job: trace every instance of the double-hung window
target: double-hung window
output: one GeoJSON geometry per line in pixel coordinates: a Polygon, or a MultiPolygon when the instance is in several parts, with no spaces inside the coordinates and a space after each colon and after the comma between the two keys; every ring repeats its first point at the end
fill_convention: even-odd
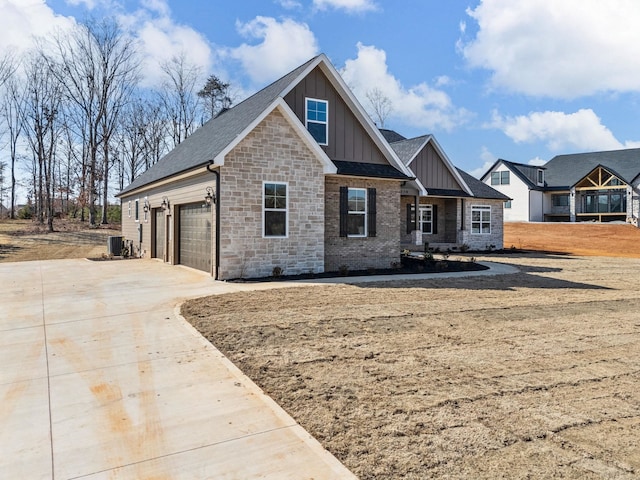
{"type": "Polygon", "coordinates": [[[419,228],[421,232],[426,234],[430,234],[434,233],[433,226],[434,215],[433,214],[433,205],[420,205],[419,210],[419,228]]]}
{"type": "Polygon", "coordinates": [[[367,190],[364,188],[348,188],[348,206],[347,229],[347,236],[367,236],[367,224],[366,220],[367,212],[367,190]]]}
{"type": "Polygon", "coordinates": [[[471,234],[491,234],[491,206],[471,206],[471,234]]]}
{"type": "Polygon", "coordinates": [[[308,98],[306,100],[305,123],[307,129],[316,141],[321,145],[328,145],[328,102],[324,100],[308,98]]]}
{"type": "Polygon", "coordinates": [[[500,171],[496,172],[492,172],[491,175],[491,185],[506,185],[510,184],[510,172],[508,171],[500,171]]]}
{"type": "Polygon", "coordinates": [[[136,222],[139,222],[139,199],[136,199],[135,202],[134,213],[136,222]]]}
{"type": "Polygon", "coordinates": [[[287,237],[288,214],[287,187],[287,183],[264,182],[263,187],[263,233],[264,237],[287,237]]]}

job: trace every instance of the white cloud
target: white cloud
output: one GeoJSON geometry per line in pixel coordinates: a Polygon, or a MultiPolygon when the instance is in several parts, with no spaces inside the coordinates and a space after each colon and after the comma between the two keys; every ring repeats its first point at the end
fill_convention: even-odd
{"type": "Polygon", "coordinates": [[[0,0],[0,32],[0,53],[8,49],[15,49],[18,53],[33,47],[33,36],[45,36],[57,29],[64,30],[72,27],[75,23],[73,19],[55,14],[52,9],[41,0],[0,0]]]}
{"type": "Polygon", "coordinates": [[[640,64],[637,60],[640,41],[640,2],[629,0],[535,0],[484,0],[475,8],[466,11],[477,23],[478,29],[476,37],[466,43],[460,41],[459,48],[470,65],[492,71],[492,85],[496,88],[538,96],[570,98],[606,91],[640,91],[640,64]]]}
{"type": "Polygon", "coordinates": [[[481,149],[480,158],[483,162],[483,165],[469,172],[469,174],[477,178],[479,178],[494,164],[498,157],[488,150],[487,146],[482,146],[481,149]]]}
{"type": "Polygon", "coordinates": [[[285,9],[297,9],[302,7],[302,5],[299,1],[293,0],[275,0],[275,2],[285,9]]]}
{"type": "Polygon", "coordinates": [[[373,0],[313,0],[314,7],[323,10],[331,8],[336,9],[342,9],[349,12],[360,12],[376,10],[377,6],[373,0]]]}
{"type": "Polygon", "coordinates": [[[452,103],[450,97],[443,91],[431,87],[424,82],[410,87],[403,86],[400,81],[388,71],[385,52],[373,46],[366,46],[358,43],[358,57],[346,61],[341,73],[345,81],[352,89],[363,105],[367,109],[366,92],[376,88],[391,100],[393,108],[389,118],[396,118],[400,123],[429,130],[439,129],[449,131],[468,120],[470,113],[464,109],[455,107],[452,103]]]}
{"type": "Polygon", "coordinates": [[[237,24],[238,31],[247,38],[262,40],[257,45],[243,44],[238,47],[230,49],[226,52],[230,57],[240,61],[248,76],[256,83],[262,83],[273,80],[313,57],[318,53],[318,43],[313,33],[305,23],[298,23],[290,19],[285,19],[280,22],[273,18],[259,16],[250,22],[237,24]]]}
{"type": "Polygon", "coordinates": [[[536,158],[531,159],[526,163],[533,166],[542,166],[547,163],[547,161],[538,157],[534,157],[536,158]]]}
{"type": "Polygon", "coordinates": [[[570,114],[556,111],[534,112],[527,115],[512,117],[504,117],[495,112],[490,127],[501,129],[506,135],[517,143],[529,143],[537,141],[545,142],[548,148],[553,151],[571,150],[576,149],[586,151],[611,150],[626,148],[632,148],[640,144],[636,141],[627,141],[623,143],[616,139],[612,132],[601,123],[601,119],[590,109],[582,109],[570,114]]]}
{"type": "Polygon", "coordinates": [[[158,86],[163,77],[160,65],[168,61],[172,58],[185,54],[187,63],[201,68],[203,72],[210,71],[212,62],[212,53],[208,40],[200,33],[189,26],[177,24],[172,17],[170,9],[166,0],[142,0],[140,9],[128,14],[122,15],[118,18],[124,28],[138,38],[145,64],[143,70],[144,77],[143,84],[147,86],[158,86]]]}

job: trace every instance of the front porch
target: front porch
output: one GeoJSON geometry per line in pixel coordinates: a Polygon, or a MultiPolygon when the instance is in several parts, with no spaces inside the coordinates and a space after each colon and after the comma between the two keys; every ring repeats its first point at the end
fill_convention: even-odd
{"type": "Polygon", "coordinates": [[[444,249],[457,249],[463,242],[461,232],[464,227],[463,206],[464,200],[459,198],[402,196],[402,207],[405,213],[405,217],[402,224],[401,246],[412,251],[416,248],[423,251],[425,242],[428,242],[430,247],[444,249]]]}

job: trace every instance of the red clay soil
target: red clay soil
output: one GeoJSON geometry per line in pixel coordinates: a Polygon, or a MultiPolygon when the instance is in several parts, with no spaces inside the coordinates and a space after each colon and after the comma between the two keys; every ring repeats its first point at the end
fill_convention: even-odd
{"type": "Polygon", "coordinates": [[[523,223],[509,222],[504,224],[504,246],[506,250],[512,246],[519,249],[562,253],[578,255],[595,256],[626,257],[640,258],[640,228],[624,224],[590,223],[523,223]]]}

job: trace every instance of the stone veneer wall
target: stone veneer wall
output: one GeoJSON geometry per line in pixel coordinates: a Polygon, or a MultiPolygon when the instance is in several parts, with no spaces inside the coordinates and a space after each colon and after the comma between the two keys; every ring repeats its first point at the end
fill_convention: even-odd
{"type": "Polygon", "coordinates": [[[325,212],[324,199],[325,179],[321,162],[303,142],[297,133],[279,111],[274,111],[226,156],[224,165],[220,167],[221,177],[221,197],[220,279],[246,278],[268,276],[272,275],[274,267],[280,267],[285,275],[322,272],[324,268],[324,220],[325,212]],[[288,238],[263,238],[262,213],[263,181],[288,183],[288,238]]]}
{"type": "Polygon", "coordinates": [[[477,199],[469,198],[464,200],[465,215],[464,230],[460,231],[459,239],[461,243],[465,243],[473,250],[486,250],[488,246],[493,245],[495,249],[503,249],[503,201],[499,200],[477,199]],[[491,206],[491,234],[471,234],[471,212],[472,206],[491,206]]]}
{"type": "Polygon", "coordinates": [[[390,268],[400,262],[400,226],[402,213],[400,209],[400,181],[363,179],[354,177],[327,177],[325,185],[326,196],[325,211],[325,230],[324,234],[325,248],[325,271],[339,271],[344,265],[350,270],[365,270],[371,268],[390,268]],[[339,190],[341,186],[356,188],[376,188],[376,223],[377,237],[339,237],[339,190]]]}

